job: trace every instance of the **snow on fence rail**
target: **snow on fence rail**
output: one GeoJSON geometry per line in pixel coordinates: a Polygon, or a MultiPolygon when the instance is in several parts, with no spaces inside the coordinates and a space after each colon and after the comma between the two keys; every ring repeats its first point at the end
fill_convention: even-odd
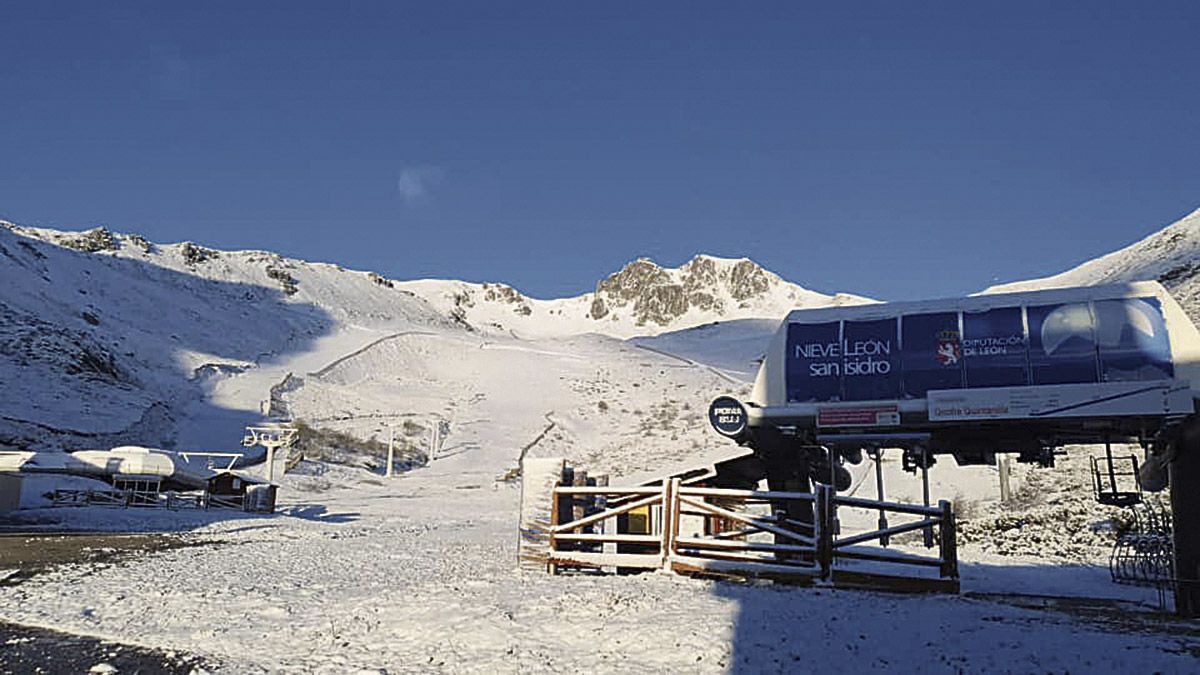
{"type": "Polygon", "coordinates": [[[564,569],[658,569],[679,573],[784,579],[796,581],[825,580],[838,584],[958,592],[955,521],[949,501],[933,507],[837,496],[832,488],[818,483],[813,493],[724,489],[685,485],[676,477],[658,486],[618,487],[555,484],[547,478],[564,465],[559,459],[542,470],[540,495],[525,493],[520,551],[523,568],[557,572],[564,569]],[[864,509],[916,516],[916,521],[841,537],[838,514],[840,509],[864,509]],[[922,556],[864,544],[918,531],[929,532],[937,547],[937,556],[922,556]],[[878,572],[881,564],[890,570],[902,565],[937,569],[938,578],[890,576],[878,572]],[[771,505],[783,501],[803,504],[813,515],[813,523],[789,518],[781,511],[773,513],[771,505]]]}

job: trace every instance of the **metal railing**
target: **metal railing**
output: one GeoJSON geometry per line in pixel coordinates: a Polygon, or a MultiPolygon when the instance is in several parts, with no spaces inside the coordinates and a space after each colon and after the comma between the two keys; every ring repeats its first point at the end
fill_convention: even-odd
{"type": "Polygon", "coordinates": [[[57,489],[50,493],[51,507],[70,507],[97,506],[113,508],[148,507],[166,508],[172,510],[182,510],[217,508],[243,509],[243,498],[239,495],[211,495],[206,492],[151,491],[139,490],[91,490],[57,489]]]}

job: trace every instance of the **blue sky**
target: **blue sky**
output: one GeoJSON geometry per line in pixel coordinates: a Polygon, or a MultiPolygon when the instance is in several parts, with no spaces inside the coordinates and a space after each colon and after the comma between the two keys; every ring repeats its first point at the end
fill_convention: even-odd
{"type": "Polygon", "coordinates": [[[0,219],[75,229],[101,224],[161,241],[192,240],[223,248],[263,248],[402,278],[441,277],[506,281],[539,298],[582,293],[627,261],[642,255],[675,266],[698,252],[748,257],[806,287],[896,299],[963,294],[1000,281],[1053,273],[1141,238],[1200,206],[1200,3],[836,3],[836,8],[805,3],[341,2],[72,3],[8,1],[0,5],[0,219]]]}

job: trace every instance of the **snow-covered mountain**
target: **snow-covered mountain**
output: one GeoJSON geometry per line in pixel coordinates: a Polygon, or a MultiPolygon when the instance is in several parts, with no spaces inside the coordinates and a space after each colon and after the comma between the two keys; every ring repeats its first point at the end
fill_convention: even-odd
{"type": "Polygon", "coordinates": [[[787,281],[748,259],[727,259],[700,254],[679,268],[664,268],[643,257],[597,283],[595,292],[574,297],[548,300],[534,299],[505,284],[476,284],[457,281],[424,280],[398,283],[398,287],[417,293],[444,312],[472,326],[486,330],[510,331],[524,337],[562,336],[593,332],[616,337],[648,336],[725,320],[752,318],[781,318],[794,308],[870,302],[864,298],[848,294],[825,295],[787,281]]]}
{"type": "MultiPolygon", "coordinates": [[[[606,382],[640,379],[645,358],[661,358],[619,340],[749,317],[777,320],[793,307],[864,301],[854,296],[817,294],[785,281],[748,260],[727,260],[700,256],[676,270],[639,259],[599,283],[594,293],[560,300],[531,300],[508,285],[437,281],[398,281],[329,264],[305,262],[262,251],[218,251],[193,243],[155,244],[140,236],[107,231],[65,232],[1,223],[0,240],[0,444],[72,448],[137,443],[167,447],[229,447],[238,443],[241,428],[273,412],[340,421],[400,414],[447,416],[449,408],[472,406],[482,395],[502,396],[507,375],[530,352],[570,354],[607,378],[606,382]]],[[[544,410],[531,401],[527,412],[540,424],[544,410]]],[[[728,360],[740,370],[752,370],[740,353],[728,360]]],[[[374,428],[350,430],[370,436],[380,432],[374,428]]],[[[546,372],[550,383],[563,379],[546,372]]]]}
{"type": "Polygon", "coordinates": [[[1115,283],[1138,280],[1157,280],[1163,283],[1183,306],[1194,322],[1200,322],[1200,208],[1171,225],[1127,247],[1082,264],[1068,271],[1049,277],[1003,284],[988,288],[984,293],[1012,292],[1045,288],[1115,283]]]}
{"type": "MultiPolygon", "coordinates": [[[[118,235],[99,228],[85,233],[65,233],[6,225],[0,228],[0,417],[0,443],[37,439],[45,444],[106,446],[124,441],[171,445],[185,416],[230,415],[239,418],[226,426],[235,431],[245,417],[211,396],[219,382],[244,373],[261,374],[286,355],[305,352],[352,327],[362,330],[432,329],[453,324],[419,297],[391,287],[387,280],[329,265],[304,263],[261,251],[219,252],[190,243],[155,245],[136,235],[118,235]]],[[[254,396],[265,401],[272,382],[254,396]]]]}
{"type": "MultiPolygon", "coordinates": [[[[720,369],[740,380],[753,372],[753,360],[777,320],[793,308],[866,302],[863,297],[820,294],[789,282],[750,261],[700,256],[675,269],[641,258],[597,283],[594,293],[551,300],[533,299],[506,284],[432,280],[398,281],[329,264],[305,262],[262,251],[222,252],[189,242],[160,245],[133,234],[118,234],[102,229],[74,233],[4,224],[0,228],[0,414],[0,443],[103,447],[119,443],[230,445],[242,425],[283,409],[289,398],[310,417],[347,420],[363,414],[382,415],[404,395],[388,384],[381,395],[362,385],[390,372],[406,374],[391,380],[435,391],[445,380],[471,382],[471,387],[449,386],[438,400],[404,403],[423,414],[444,414],[447,404],[467,406],[481,390],[500,395],[502,379],[479,386],[480,373],[503,373],[519,350],[527,347],[596,360],[596,368],[606,369],[624,353],[601,340],[577,341],[584,333],[632,341],[642,355],[657,350],[720,369]],[[432,358],[460,360],[458,369],[429,365],[432,358]],[[439,344],[407,344],[408,335],[426,335],[439,344]],[[474,340],[481,352],[468,354],[459,347],[474,340]],[[501,352],[481,350],[503,344],[501,352]]],[[[1200,214],[1199,210],[1138,243],[1056,276],[993,287],[986,292],[1143,279],[1163,280],[1194,318],[1200,321],[1200,214]]]]}

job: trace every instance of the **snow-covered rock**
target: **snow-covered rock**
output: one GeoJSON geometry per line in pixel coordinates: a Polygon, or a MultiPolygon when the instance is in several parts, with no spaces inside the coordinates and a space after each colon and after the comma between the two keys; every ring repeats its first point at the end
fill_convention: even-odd
{"type": "Polygon", "coordinates": [[[785,280],[748,259],[728,259],[699,255],[678,268],[663,268],[645,257],[634,261],[597,283],[595,292],[568,298],[545,300],[530,298],[508,285],[431,280],[404,282],[397,285],[427,299],[431,304],[464,323],[486,331],[510,332],[523,337],[553,337],[593,332],[614,337],[650,336],[720,321],[753,318],[781,319],[791,309],[868,302],[867,298],[846,294],[829,295],[813,291],[785,280]]]}
{"type": "Polygon", "coordinates": [[[1163,283],[1183,306],[1193,321],[1200,321],[1200,208],[1164,229],[1122,249],[1084,263],[1072,269],[1050,277],[1003,284],[987,288],[984,293],[1013,292],[1055,287],[1081,286],[1142,280],[1157,280],[1163,283]]]}

